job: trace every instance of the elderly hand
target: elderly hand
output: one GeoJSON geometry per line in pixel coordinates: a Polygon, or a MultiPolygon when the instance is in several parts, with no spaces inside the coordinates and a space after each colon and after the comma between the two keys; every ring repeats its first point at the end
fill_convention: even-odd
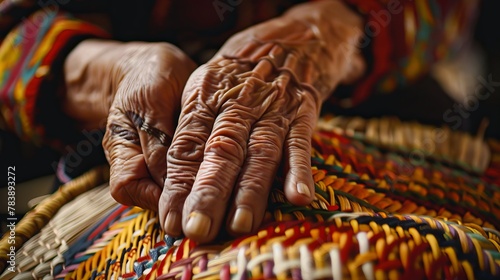
{"type": "Polygon", "coordinates": [[[126,205],[134,205],[149,209],[156,210],[166,175],[166,154],[172,138],[180,109],[180,98],[187,79],[195,68],[195,64],[177,48],[165,43],[123,43],[110,41],[86,40],[78,45],[69,55],[65,63],[66,96],[63,105],[68,115],[76,119],[87,129],[103,126],[107,122],[103,143],[106,155],[111,167],[110,187],[112,196],[119,202],[126,205]]]}
{"type": "Polygon", "coordinates": [[[231,234],[248,233],[257,229],[263,218],[271,185],[278,168],[283,159],[286,174],[284,186],[285,195],[293,204],[304,205],[310,203],[314,196],[314,185],[310,168],[310,142],[321,105],[337,84],[362,75],[363,63],[355,47],[360,35],[362,19],[339,1],[324,1],[295,7],[282,17],[260,24],[235,35],[223,47],[212,60],[195,71],[189,79],[182,96],[180,117],[167,158],[168,165],[166,182],[159,203],[160,221],[167,234],[178,235],[183,231],[185,235],[198,242],[207,242],[213,240],[224,222],[231,234]]]}

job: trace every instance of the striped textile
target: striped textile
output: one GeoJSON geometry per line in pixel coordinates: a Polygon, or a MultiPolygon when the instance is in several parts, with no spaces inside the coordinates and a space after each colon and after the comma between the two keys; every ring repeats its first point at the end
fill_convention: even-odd
{"type": "Polygon", "coordinates": [[[410,162],[410,151],[387,147],[381,148],[360,137],[349,136],[344,129],[317,131],[313,139],[312,166],[316,190],[316,199],[308,206],[300,207],[289,204],[281,190],[282,178],[278,176],[271,194],[264,223],[258,232],[235,239],[222,234],[214,244],[200,246],[186,238],[176,239],[166,236],[161,229],[156,214],[139,208],[120,206],[107,194],[102,194],[106,187],[89,192],[63,207],[57,216],[17,253],[27,259],[16,273],[4,272],[0,279],[31,279],[45,276],[49,279],[304,279],[402,279],[498,279],[500,275],[500,143],[490,142],[491,162],[482,176],[456,165],[444,164],[431,157],[427,158],[417,166],[410,162]],[[78,216],[81,225],[71,231],[66,226],[78,216]],[[84,217],[88,211],[101,217],[84,217]],[[36,248],[33,244],[43,245],[48,250],[36,248]]]}

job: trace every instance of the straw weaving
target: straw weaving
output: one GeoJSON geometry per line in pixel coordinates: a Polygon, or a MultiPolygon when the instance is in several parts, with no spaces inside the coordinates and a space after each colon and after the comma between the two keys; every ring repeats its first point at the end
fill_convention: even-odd
{"type": "MultiPolygon", "coordinates": [[[[212,245],[199,246],[188,239],[175,239],[164,235],[155,213],[135,207],[120,206],[112,199],[106,186],[107,168],[97,168],[67,185],[28,214],[18,226],[19,244],[25,243],[18,251],[18,272],[4,271],[0,279],[405,279],[500,279],[500,144],[492,141],[486,143],[475,137],[448,130],[444,141],[436,141],[434,146],[422,145],[424,139],[435,139],[432,128],[415,124],[407,125],[395,120],[370,120],[337,118],[322,120],[313,139],[312,166],[316,190],[316,200],[307,207],[291,206],[280,189],[282,181],[278,175],[270,197],[265,221],[258,232],[236,239],[223,235],[212,245]],[[449,147],[467,147],[458,151],[449,147]]],[[[7,247],[4,238],[0,248],[2,258],[7,247]]]]}

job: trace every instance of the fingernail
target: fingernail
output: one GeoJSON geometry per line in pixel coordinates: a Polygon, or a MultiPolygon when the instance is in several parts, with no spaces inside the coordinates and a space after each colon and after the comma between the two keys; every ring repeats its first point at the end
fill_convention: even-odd
{"type": "Polygon", "coordinates": [[[210,230],[211,222],[211,221],[210,217],[204,214],[197,212],[192,212],[189,216],[188,222],[187,222],[185,230],[185,234],[190,237],[204,237],[208,235],[210,230]]]}
{"type": "Polygon", "coordinates": [[[230,226],[231,231],[235,233],[247,233],[251,231],[252,230],[253,218],[253,214],[249,209],[245,208],[238,208],[235,212],[231,223],[230,226]]]}
{"type": "Polygon", "coordinates": [[[310,189],[309,188],[306,184],[302,183],[298,183],[297,185],[297,189],[298,193],[299,193],[305,196],[310,197],[311,195],[310,189]]]}
{"type": "Polygon", "coordinates": [[[164,223],[166,233],[168,234],[176,237],[181,235],[182,224],[181,217],[177,211],[169,211],[165,220],[165,225],[164,223]]]}

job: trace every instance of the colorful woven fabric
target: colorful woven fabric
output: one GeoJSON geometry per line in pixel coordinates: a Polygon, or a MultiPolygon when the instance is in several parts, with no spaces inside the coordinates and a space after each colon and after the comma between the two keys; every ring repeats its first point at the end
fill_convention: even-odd
{"type": "MultiPolygon", "coordinates": [[[[267,224],[256,234],[222,244],[207,246],[199,246],[187,239],[175,240],[167,237],[163,240],[156,214],[133,207],[125,211],[118,209],[114,212],[122,216],[92,246],[76,256],[75,260],[84,261],[78,265],[69,265],[62,274],[55,275],[55,279],[139,279],[169,279],[173,278],[190,279],[329,279],[399,279],[403,278],[416,279],[496,279],[500,274],[500,237],[496,231],[483,229],[474,225],[465,225],[433,218],[413,215],[396,215],[357,213],[340,213],[332,215],[328,222],[282,221],[267,224]]],[[[41,277],[41,264],[32,272],[41,277]]],[[[31,279],[30,274],[24,273],[25,279],[31,279]]]]}
{"type": "MultiPolygon", "coordinates": [[[[58,100],[60,92],[61,75],[63,60],[69,51],[81,41],[86,38],[93,37],[108,37],[104,31],[94,26],[73,18],[66,14],[47,9],[36,12],[11,31],[0,45],[0,112],[11,130],[23,139],[34,141],[39,143],[46,134],[47,118],[51,116],[59,116],[53,111],[60,110],[58,100]],[[50,112],[50,114],[41,114],[41,112],[50,112]]],[[[49,125],[57,127],[57,119],[49,125]]]]}
{"type": "Polygon", "coordinates": [[[352,5],[367,18],[362,31],[365,33],[359,44],[360,48],[372,58],[370,71],[356,87],[352,96],[341,103],[351,106],[358,104],[374,92],[390,92],[404,85],[410,84],[428,72],[437,61],[453,57],[464,45],[470,38],[471,32],[478,8],[479,1],[470,1],[466,0],[452,1],[443,0],[433,1],[352,0],[345,0],[352,5]]]}
{"type": "MultiPolygon", "coordinates": [[[[316,200],[307,207],[290,206],[281,190],[282,179],[278,176],[271,194],[264,223],[257,233],[234,239],[223,235],[212,245],[199,246],[187,238],[177,240],[164,236],[155,213],[132,207],[118,207],[94,226],[78,240],[73,238],[66,248],[58,248],[58,258],[51,258],[50,254],[35,267],[19,275],[25,277],[40,277],[49,272],[51,279],[282,279],[465,279],[498,279],[500,275],[500,176],[499,167],[500,144],[491,141],[491,164],[482,177],[426,157],[417,167],[410,163],[409,151],[381,149],[366,142],[330,131],[315,133],[313,140],[312,167],[316,189],[316,200]]],[[[87,207],[98,208],[103,201],[89,202],[87,207]]],[[[19,254],[29,253],[32,247],[20,249],[19,254]]],[[[13,275],[4,274],[0,279],[11,279],[13,275]]],[[[58,231],[55,222],[52,230],[58,231]]]]}

